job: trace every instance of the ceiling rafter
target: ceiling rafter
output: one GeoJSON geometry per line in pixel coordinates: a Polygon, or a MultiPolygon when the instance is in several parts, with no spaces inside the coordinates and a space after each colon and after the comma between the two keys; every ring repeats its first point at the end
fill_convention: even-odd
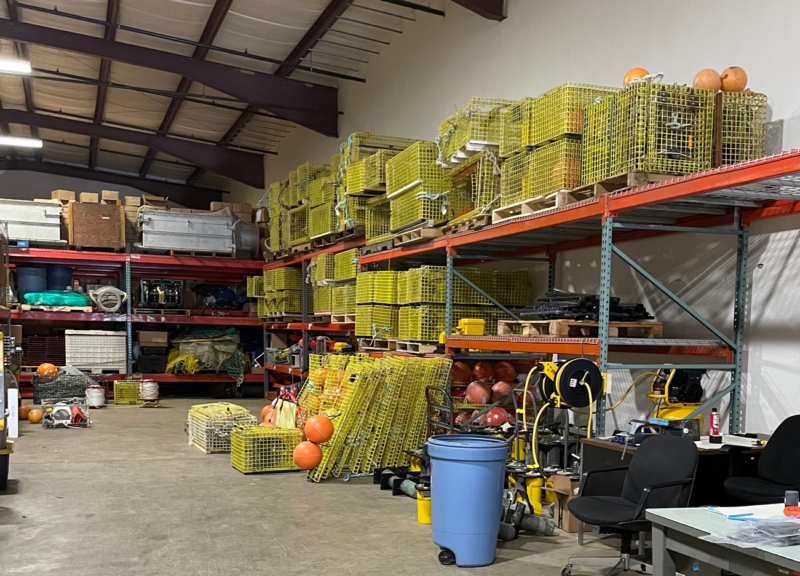
{"type": "MultiPolygon", "coordinates": [[[[22,76],[22,82],[26,108],[28,112],[32,112],[34,108],[33,98],[30,78],[22,76]]],[[[17,22],[18,18],[16,0],[6,0],[7,10],[10,21],[17,22]]],[[[24,60],[28,60],[28,52],[27,45],[21,42],[14,41],[14,47],[15,53],[24,60]]],[[[37,160],[42,161],[42,153],[41,149],[36,149],[35,154],[37,160]]],[[[32,136],[38,139],[38,131],[36,127],[30,127],[32,136]]]]}
{"type": "MultiPolygon", "coordinates": [[[[111,60],[104,57],[101,61],[99,76],[99,84],[97,88],[93,122],[98,125],[103,122],[107,97],[108,84],[110,75],[111,60]]],[[[107,5],[106,22],[117,25],[119,17],[119,0],[108,0],[107,5]]],[[[99,146],[99,139],[95,137],[90,138],[89,159],[88,164],[90,169],[95,169],[97,162],[97,157],[99,146]]],[[[105,40],[114,40],[116,35],[116,26],[106,26],[104,36],[105,40]]]]}
{"type": "MultiPolygon", "coordinates": [[[[229,10],[233,0],[216,0],[200,39],[200,44],[208,45],[212,44],[229,10]]],[[[183,102],[181,98],[173,97],[159,127],[159,134],[165,133],[169,131],[179,112],[183,102]]],[[[151,167],[157,152],[149,148],[139,171],[139,176],[142,178],[146,176],[151,167]]],[[[175,92],[184,95],[188,93],[193,81],[183,76],[175,92]]],[[[196,46],[192,55],[192,59],[203,60],[209,52],[209,48],[202,46],[196,46]]]]}
{"type": "MultiPolygon", "coordinates": [[[[350,7],[354,0],[332,0],[275,72],[274,75],[281,78],[287,78],[296,68],[297,64],[305,58],[342,14],[350,7]]],[[[250,105],[239,115],[230,128],[217,144],[218,147],[226,147],[244,127],[258,109],[258,107],[250,105]]],[[[205,171],[199,166],[192,175],[187,179],[187,183],[191,184],[197,181],[205,171]]]]}

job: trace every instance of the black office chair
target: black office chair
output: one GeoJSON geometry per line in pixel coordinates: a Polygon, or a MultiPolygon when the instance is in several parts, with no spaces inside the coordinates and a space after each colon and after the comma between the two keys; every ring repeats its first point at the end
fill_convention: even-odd
{"type": "Polygon", "coordinates": [[[738,502],[744,504],[758,504],[779,503],[784,501],[784,495],[787,490],[800,490],[800,414],[788,418],[780,424],[765,446],[757,465],[757,477],[733,477],[726,480],[724,486],[725,493],[738,502]]]}
{"type": "Polygon", "coordinates": [[[578,497],[568,503],[569,512],[580,521],[603,528],[605,532],[620,533],[622,538],[621,557],[572,557],[562,571],[562,576],[570,576],[573,565],[610,566],[608,576],[630,569],[632,558],[637,571],[652,573],[652,566],[645,562],[643,542],[640,538],[639,555],[631,556],[632,536],[650,531],[650,523],[645,520],[645,511],[650,508],[665,508],[684,507],[688,505],[697,466],[697,448],[693,442],[685,438],[667,435],[656,435],[644,441],[635,452],[629,466],[584,473],[578,497]]]}

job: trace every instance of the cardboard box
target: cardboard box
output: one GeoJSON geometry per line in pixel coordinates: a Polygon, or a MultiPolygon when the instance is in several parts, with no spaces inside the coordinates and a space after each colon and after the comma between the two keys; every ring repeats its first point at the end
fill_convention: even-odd
{"type": "MultiPolygon", "coordinates": [[[[554,475],[550,477],[553,483],[556,498],[553,509],[554,513],[554,522],[557,527],[569,533],[577,533],[580,522],[570,514],[568,507],[568,502],[577,497],[577,492],[580,486],[580,482],[579,478],[562,475],[554,475]]],[[[585,530],[592,530],[585,526],[585,530]]]]}
{"type": "Polygon", "coordinates": [[[232,205],[230,203],[214,201],[210,203],[210,211],[213,211],[211,212],[222,210],[226,208],[232,208],[232,205]]]}
{"type": "Polygon", "coordinates": [[[98,204],[100,196],[98,193],[85,192],[81,192],[79,197],[81,203],[87,203],[98,204]]]}
{"type": "Polygon", "coordinates": [[[153,347],[168,347],[169,343],[169,334],[165,331],[142,331],[144,330],[138,332],[138,339],[140,346],[153,347]]]}
{"type": "Polygon", "coordinates": [[[101,204],[108,204],[121,205],[119,191],[103,190],[101,193],[101,204]]]}
{"type": "Polygon", "coordinates": [[[127,207],[138,207],[142,205],[142,201],[141,197],[137,196],[125,196],[124,201],[124,205],[127,207]]]}
{"type": "Polygon", "coordinates": [[[244,222],[248,223],[252,223],[253,222],[252,217],[253,216],[252,211],[248,212],[234,212],[234,215],[244,222]]]}
{"type": "Polygon", "coordinates": [[[267,207],[260,207],[253,210],[254,216],[254,221],[257,223],[268,223],[270,219],[269,214],[267,207]]]}
{"type": "Polygon", "coordinates": [[[251,374],[258,375],[264,375],[265,373],[265,368],[261,366],[253,366],[251,369],[251,374]]]}
{"type": "Polygon", "coordinates": [[[238,213],[252,212],[252,208],[251,204],[247,203],[230,203],[230,206],[233,212],[238,213]]]}
{"type": "Polygon", "coordinates": [[[51,199],[58,200],[63,202],[76,201],[76,194],[74,191],[66,190],[53,190],[51,193],[51,199]]]}

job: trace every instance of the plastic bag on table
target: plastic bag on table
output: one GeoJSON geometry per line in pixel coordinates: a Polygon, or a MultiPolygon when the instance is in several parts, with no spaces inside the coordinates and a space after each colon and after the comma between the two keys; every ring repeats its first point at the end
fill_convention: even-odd
{"type": "Polygon", "coordinates": [[[728,544],[744,548],[760,547],[765,545],[784,546],[800,545],[800,520],[788,517],[784,518],[770,518],[757,521],[746,521],[736,524],[725,534],[711,534],[700,538],[713,543],[728,544]]]}

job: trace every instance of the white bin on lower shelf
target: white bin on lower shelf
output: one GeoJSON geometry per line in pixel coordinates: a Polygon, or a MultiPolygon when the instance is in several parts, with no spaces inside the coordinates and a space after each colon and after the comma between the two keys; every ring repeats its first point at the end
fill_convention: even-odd
{"type": "Polygon", "coordinates": [[[66,364],[82,370],[94,373],[110,372],[127,373],[126,351],[126,331],[80,330],[65,330],[66,364]]]}

